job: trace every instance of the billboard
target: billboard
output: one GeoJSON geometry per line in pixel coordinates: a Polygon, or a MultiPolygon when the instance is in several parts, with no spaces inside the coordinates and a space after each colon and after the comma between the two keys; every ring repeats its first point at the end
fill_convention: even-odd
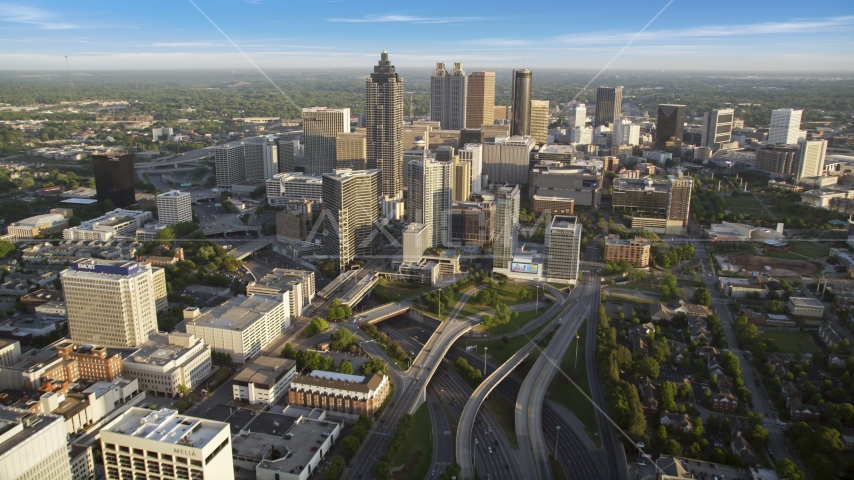
{"type": "Polygon", "coordinates": [[[519,273],[538,274],[538,269],[539,265],[534,264],[511,262],[511,266],[510,270],[515,273],[519,273]]]}
{"type": "Polygon", "coordinates": [[[89,272],[106,274],[127,276],[136,273],[139,269],[139,264],[135,262],[98,263],[96,263],[90,260],[84,260],[72,264],[72,269],[79,271],[89,271],[89,272]]]}

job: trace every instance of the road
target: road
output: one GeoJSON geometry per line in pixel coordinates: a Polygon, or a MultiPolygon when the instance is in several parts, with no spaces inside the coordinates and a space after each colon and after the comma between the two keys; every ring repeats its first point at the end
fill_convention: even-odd
{"type": "Polygon", "coordinates": [[[553,478],[549,458],[549,453],[543,433],[543,404],[547,390],[557,372],[558,367],[567,349],[579,327],[595,306],[591,302],[597,298],[595,294],[598,289],[598,277],[587,276],[575,290],[582,300],[573,304],[568,313],[562,316],[561,323],[552,339],[540,355],[523,382],[516,403],[516,413],[515,417],[516,433],[520,448],[519,456],[524,478],[532,479],[553,478]]]}
{"type": "MultiPolygon", "coordinates": [[[[760,413],[764,416],[763,423],[769,434],[769,451],[772,456],[772,460],[788,458],[799,465],[798,459],[789,454],[782,427],[777,423],[776,415],[763,387],[756,388],[757,383],[761,383],[761,378],[750,361],[739,347],[733,325],[734,320],[726,302],[720,295],[716,288],[717,275],[707,263],[702,262],[703,272],[701,276],[708,289],[712,294],[712,301],[711,308],[720,318],[726,336],[728,349],[739,358],[741,366],[744,385],[752,392],[753,411],[760,413]]],[[[695,244],[695,252],[697,257],[712,260],[710,254],[702,242],[698,241],[695,244]]]]}
{"type": "Polygon", "coordinates": [[[427,403],[431,419],[433,446],[433,452],[430,469],[431,472],[428,478],[432,478],[438,473],[443,471],[450,464],[454,462],[453,435],[453,431],[447,415],[433,385],[428,388],[427,395],[427,403]]]}

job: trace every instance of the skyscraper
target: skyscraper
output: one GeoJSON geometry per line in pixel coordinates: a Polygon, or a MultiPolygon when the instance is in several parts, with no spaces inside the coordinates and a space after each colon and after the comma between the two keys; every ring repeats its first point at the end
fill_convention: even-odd
{"type": "Polygon", "coordinates": [[[448,246],[452,196],[452,162],[437,162],[434,158],[425,156],[423,159],[411,161],[409,165],[410,178],[408,195],[409,201],[408,209],[410,222],[425,224],[427,229],[428,246],[448,246]]]}
{"type": "Polygon", "coordinates": [[[518,244],[520,197],[520,186],[511,184],[497,186],[494,190],[496,209],[494,223],[494,235],[493,268],[508,269],[513,257],[516,252],[518,244]]]}
{"type": "Polygon", "coordinates": [[[529,136],[513,136],[511,137],[497,137],[491,142],[483,143],[483,173],[487,174],[490,183],[504,183],[527,184],[530,168],[530,156],[536,142],[529,136]]]}
{"type": "Polygon", "coordinates": [[[577,103],[570,106],[570,113],[568,119],[569,127],[573,129],[577,127],[584,127],[586,124],[586,119],[587,115],[586,110],[586,105],[583,103],[577,103]]]}
{"type": "Polygon", "coordinates": [[[83,344],[96,344],[112,348],[127,348],[136,347],[147,341],[157,329],[155,276],[149,264],[132,261],[117,261],[94,259],[85,259],[73,263],[71,267],[60,274],[65,297],[70,338],[73,342],[83,344]]]}
{"type": "Polygon", "coordinates": [[[731,141],[731,133],[733,128],[734,114],[734,110],[730,108],[728,109],[720,109],[705,113],[701,141],[701,146],[705,146],[714,149],[720,148],[720,143],[727,143],[731,141]]]}
{"type": "Polygon", "coordinates": [[[279,173],[277,146],[275,142],[262,137],[261,139],[257,140],[243,142],[244,156],[244,174],[245,180],[264,180],[272,178],[275,174],[279,173]]]}
{"type": "Polygon", "coordinates": [[[96,185],[97,197],[98,201],[110,200],[117,208],[124,208],[136,203],[135,194],[134,153],[122,155],[92,155],[93,166],[96,185]]]}
{"type": "Polygon", "coordinates": [[[445,68],[445,63],[438,62],[431,78],[431,120],[440,122],[441,130],[460,130],[464,128],[466,119],[467,79],[461,63],[455,61],[453,71],[449,74],[445,68]]]}
{"type": "Polygon", "coordinates": [[[664,104],[658,105],[658,112],[656,128],[657,141],[656,145],[658,149],[674,153],[677,156],[681,156],[681,149],[684,129],[686,105],[664,104]]]}
{"type": "Polygon", "coordinates": [[[335,163],[336,155],[336,137],[338,133],[350,133],[350,108],[337,109],[322,107],[303,108],[302,113],[305,141],[305,173],[315,175],[333,172],[336,167],[335,163]]]}
{"type": "Polygon", "coordinates": [[[513,70],[513,80],[511,102],[511,136],[528,136],[531,132],[531,105],[532,73],[529,69],[513,70]]]}
{"type": "Polygon", "coordinates": [[[471,165],[471,187],[470,191],[473,193],[479,193],[483,190],[482,183],[483,159],[483,144],[467,144],[459,150],[459,156],[462,161],[468,161],[471,165]]]}
{"type": "Polygon", "coordinates": [[[453,160],[453,175],[452,173],[453,183],[452,189],[453,197],[453,201],[458,202],[463,202],[468,200],[471,192],[471,169],[472,165],[470,161],[465,160],[461,160],[459,156],[455,156],[453,160]]]}
{"type": "Polygon", "coordinates": [[[554,216],[545,231],[545,241],[544,252],[547,281],[574,284],[578,282],[580,247],[582,236],[582,226],[577,217],[571,216],[554,216]]]}
{"type": "Polygon", "coordinates": [[[600,87],[597,89],[596,102],[596,109],[594,118],[593,127],[614,123],[617,119],[621,118],[622,110],[622,91],[623,87],[600,87]]]}
{"type": "Polygon", "coordinates": [[[630,119],[619,119],[613,124],[612,146],[629,145],[633,146],[639,144],[640,126],[638,125],[634,125],[630,119]]]}
{"type": "Polygon", "coordinates": [[[768,145],[785,144],[796,144],[801,136],[800,126],[803,110],[784,109],[772,110],[771,119],[767,143],[768,145]]]}
{"type": "Polygon", "coordinates": [[[183,222],[193,222],[192,215],[191,194],[187,192],[183,192],[175,190],[160,194],[156,198],[157,210],[159,222],[168,225],[174,225],[183,222]]]}
{"type": "Polygon", "coordinates": [[[535,140],[538,145],[545,145],[548,141],[549,109],[549,100],[531,100],[530,121],[530,134],[535,140]]]}
{"type": "Polygon", "coordinates": [[[374,67],[374,71],[366,81],[366,120],[367,168],[382,170],[382,195],[397,199],[402,198],[403,184],[403,79],[399,77],[389,59],[387,52],[383,51],[378,65],[374,67]]]}
{"type": "Polygon", "coordinates": [[[356,170],[362,170],[366,168],[367,153],[366,142],[366,135],[364,131],[352,133],[341,132],[336,135],[336,150],[335,165],[336,169],[346,168],[356,170]]]}
{"type": "Polygon", "coordinates": [[[797,157],[797,172],[796,179],[799,181],[805,177],[818,176],[823,173],[827,146],[827,140],[822,139],[820,140],[804,140],[799,145],[797,157]]]}
{"type": "Polygon", "coordinates": [[[492,125],[494,121],[495,72],[490,72],[481,71],[477,72],[472,72],[468,79],[468,94],[466,100],[466,119],[465,126],[468,128],[478,128],[483,125],[492,125]]]}
{"type": "Polygon", "coordinates": [[[244,151],[243,145],[227,144],[214,148],[216,172],[217,188],[226,189],[230,189],[232,185],[241,181],[245,180],[244,151]]]}
{"type": "Polygon", "coordinates": [[[277,146],[278,166],[279,173],[295,172],[295,158],[296,154],[299,150],[299,140],[284,140],[280,139],[277,146]]]}
{"type": "Polygon", "coordinates": [[[326,212],[325,220],[325,234],[324,253],[338,260],[339,271],[347,270],[354,258],[378,254],[381,244],[379,228],[381,189],[381,172],[376,169],[354,171],[346,168],[328,174],[324,174],[322,178],[324,208],[326,212]]]}
{"type": "Polygon", "coordinates": [[[668,179],[667,203],[666,214],[667,220],[677,221],[681,221],[683,229],[687,227],[689,219],[691,196],[693,184],[693,180],[689,177],[685,177],[680,174],[678,175],[671,175],[668,179]]]}

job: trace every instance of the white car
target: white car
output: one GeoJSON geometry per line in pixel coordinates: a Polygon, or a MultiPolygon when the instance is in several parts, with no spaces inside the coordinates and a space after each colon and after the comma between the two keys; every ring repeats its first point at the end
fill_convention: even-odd
{"type": "Polygon", "coordinates": [[[645,448],[645,446],[644,442],[637,442],[636,445],[639,448],[645,448]]]}

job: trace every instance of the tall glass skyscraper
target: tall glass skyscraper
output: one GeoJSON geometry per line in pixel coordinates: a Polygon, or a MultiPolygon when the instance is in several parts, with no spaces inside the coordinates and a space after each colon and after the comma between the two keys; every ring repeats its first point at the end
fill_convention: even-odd
{"type": "Polygon", "coordinates": [[[613,124],[617,120],[621,118],[622,110],[622,91],[623,87],[600,87],[597,89],[596,102],[596,109],[594,118],[593,127],[609,124],[613,124]]]}
{"type": "Polygon", "coordinates": [[[511,102],[512,107],[511,114],[511,128],[510,132],[511,136],[526,136],[530,135],[531,117],[531,100],[532,78],[532,72],[527,69],[513,70],[513,82],[511,102]]]}
{"type": "Polygon", "coordinates": [[[460,130],[465,128],[467,91],[468,79],[462,69],[462,63],[454,63],[453,71],[448,73],[443,62],[438,62],[431,78],[431,120],[440,122],[441,130],[460,130]]]}

